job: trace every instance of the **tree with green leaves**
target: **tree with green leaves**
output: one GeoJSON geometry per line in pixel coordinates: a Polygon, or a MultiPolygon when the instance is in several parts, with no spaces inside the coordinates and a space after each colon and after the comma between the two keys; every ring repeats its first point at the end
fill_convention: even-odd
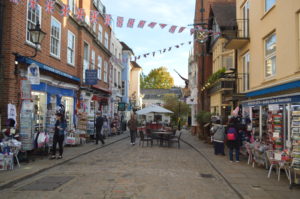
{"type": "Polygon", "coordinates": [[[163,99],[164,101],[164,108],[165,108],[175,113],[171,116],[171,122],[173,126],[178,125],[178,121],[180,122],[180,126],[181,126],[186,123],[188,116],[190,113],[190,109],[189,105],[184,102],[183,102],[174,94],[166,94],[163,99]]]}
{"type": "Polygon", "coordinates": [[[168,71],[166,67],[158,67],[160,68],[152,69],[150,72],[147,76],[143,74],[141,76],[141,89],[169,89],[173,87],[174,85],[174,80],[168,71]]]}

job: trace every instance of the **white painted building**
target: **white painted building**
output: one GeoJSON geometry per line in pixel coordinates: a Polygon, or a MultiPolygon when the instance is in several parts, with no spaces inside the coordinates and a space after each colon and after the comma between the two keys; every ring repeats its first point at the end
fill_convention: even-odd
{"type": "Polygon", "coordinates": [[[118,39],[116,37],[114,32],[112,32],[111,35],[111,43],[110,50],[112,54],[111,61],[112,66],[111,71],[111,80],[110,84],[112,93],[111,97],[111,101],[110,105],[111,115],[118,112],[118,103],[123,101],[122,100],[122,96],[123,98],[122,91],[122,73],[124,69],[124,67],[122,61],[122,49],[123,49],[122,45],[118,39]]]}

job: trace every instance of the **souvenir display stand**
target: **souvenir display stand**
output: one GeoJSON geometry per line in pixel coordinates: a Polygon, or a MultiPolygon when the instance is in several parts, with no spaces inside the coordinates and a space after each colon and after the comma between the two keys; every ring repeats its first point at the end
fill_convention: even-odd
{"type": "Polygon", "coordinates": [[[292,109],[291,113],[292,117],[291,122],[291,138],[292,142],[291,155],[293,159],[292,161],[290,175],[290,188],[292,188],[295,184],[300,185],[300,105],[292,105],[292,109]]]}
{"type": "Polygon", "coordinates": [[[14,156],[16,160],[19,167],[20,167],[18,156],[19,151],[21,148],[21,142],[18,141],[14,139],[9,139],[11,140],[5,141],[0,143],[0,150],[1,148],[0,157],[0,170],[13,170],[14,168],[14,156]]]}

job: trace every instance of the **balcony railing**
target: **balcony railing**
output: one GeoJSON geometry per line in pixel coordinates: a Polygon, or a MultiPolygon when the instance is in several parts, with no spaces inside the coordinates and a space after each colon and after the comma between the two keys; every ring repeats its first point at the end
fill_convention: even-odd
{"type": "Polygon", "coordinates": [[[209,90],[210,95],[211,94],[217,92],[221,90],[234,90],[235,86],[235,79],[230,79],[223,78],[219,79],[209,90]]]}
{"type": "Polygon", "coordinates": [[[250,37],[249,26],[249,20],[247,19],[237,19],[232,22],[234,27],[232,31],[228,31],[226,34],[227,37],[229,41],[228,42],[225,47],[225,48],[230,49],[236,49],[240,48],[249,42],[250,37]]]}

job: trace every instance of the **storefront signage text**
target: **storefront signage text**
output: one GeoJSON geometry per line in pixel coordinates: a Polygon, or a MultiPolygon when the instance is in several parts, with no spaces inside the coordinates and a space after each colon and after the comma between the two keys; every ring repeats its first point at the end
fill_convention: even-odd
{"type": "Polygon", "coordinates": [[[300,96],[290,96],[292,97],[275,98],[274,99],[260,100],[248,102],[246,102],[242,105],[244,106],[260,106],[272,104],[284,104],[291,103],[300,102],[300,96]]]}

